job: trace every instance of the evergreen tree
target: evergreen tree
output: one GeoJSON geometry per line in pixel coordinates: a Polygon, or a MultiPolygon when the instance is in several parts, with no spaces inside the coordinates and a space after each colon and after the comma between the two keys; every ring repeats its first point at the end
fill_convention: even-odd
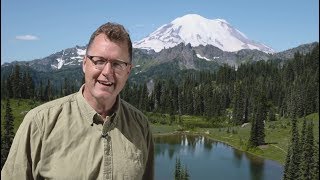
{"type": "Polygon", "coordinates": [[[53,91],[51,82],[48,78],[47,83],[47,84],[45,88],[44,95],[44,101],[49,101],[53,99],[53,91]]]}
{"type": "Polygon", "coordinates": [[[264,124],[267,118],[267,112],[266,97],[264,91],[260,89],[260,90],[261,91],[257,90],[258,93],[255,98],[254,117],[252,121],[252,123],[249,141],[249,146],[254,146],[254,147],[265,144],[265,129],[264,124]]]}
{"type": "Polygon", "coordinates": [[[20,67],[17,63],[14,68],[12,77],[11,82],[12,80],[12,85],[13,97],[16,98],[21,98],[21,87],[22,89],[21,82],[22,82],[20,72],[20,67]]]}
{"type": "Polygon", "coordinates": [[[8,94],[6,84],[7,86],[7,80],[6,80],[3,78],[1,78],[1,100],[5,98],[6,97],[8,97],[8,94]]]}
{"type": "Polygon", "coordinates": [[[9,99],[7,99],[6,106],[6,110],[4,122],[4,131],[3,136],[1,139],[2,143],[1,148],[1,170],[6,160],[9,153],[10,149],[14,136],[14,127],[13,122],[14,124],[14,119],[9,99]]]}
{"type": "Polygon", "coordinates": [[[142,90],[141,91],[139,101],[139,109],[143,110],[144,111],[148,110],[147,109],[148,101],[148,90],[147,85],[145,82],[142,87],[138,88],[142,90]]]}
{"type": "Polygon", "coordinates": [[[12,78],[11,75],[7,78],[6,82],[6,86],[7,96],[9,98],[13,98],[13,94],[12,81],[11,82],[12,78]]]}
{"type": "Polygon", "coordinates": [[[27,75],[25,71],[22,75],[21,82],[20,86],[23,87],[24,87],[22,91],[21,89],[21,98],[25,99],[28,98],[29,98],[28,95],[27,79],[27,75]]]}
{"type": "Polygon", "coordinates": [[[285,167],[284,180],[295,180],[300,178],[300,151],[299,134],[297,125],[297,121],[296,117],[293,117],[292,120],[291,140],[291,144],[288,148],[288,153],[286,162],[285,167]]]}
{"type": "Polygon", "coordinates": [[[44,87],[42,80],[40,81],[40,85],[38,93],[38,100],[39,98],[42,102],[43,101],[45,100],[45,96],[44,87]]]}
{"type": "Polygon", "coordinates": [[[213,97],[213,88],[212,83],[210,83],[206,86],[204,86],[204,103],[203,101],[204,105],[204,115],[208,117],[206,118],[211,118],[209,117],[213,116],[213,104],[214,106],[213,97]]]}
{"type": "Polygon", "coordinates": [[[300,169],[301,179],[307,179],[307,176],[309,176],[305,173],[307,173],[308,165],[308,157],[305,157],[308,155],[307,148],[308,144],[307,143],[307,125],[306,118],[304,118],[301,132],[301,138],[300,142],[301,150],[301,160],[300,169]]]}
{"type": "Polygon", "coordinates": [[[71,90],[70,83],[68,82],[66,77],[64,78],[63,89],[63,96],[65,96],[71,94],[71,90]]]}
{"type": "Polygon", "coordinates": [[[292,150],[291,143],[289,147],[288,146],[288,151],[286,157],[284,168],[284,171],[283,180],[290,180],[292,179],[291,176],[289,169],[290,171],[291,160],[292,154],[292,150]]]}
{"type": "Polygon", "coordinates": [[[233,114],[232,119],[233,117],[233,121],[236,125],[240,125],[243,124],[244,120],[245,105],[243,97],[243,91],[242,84],[241,82],[237,82],[236,84],[235,82],[235,90],[233,102],[233,114]]]}
{"type": "Polygon", "coordinates": [[[155,98],[155,104],[154,102],[155,106],[155,110],[158,110],[162,108],[160,108],[161,106],[160,102],[161,103],[160,99],[161,101],[162,91],[162,85],[160,84],[163,84],[159,81],[158,80],[155,84],[154,90],[155,98]]]}
{"type": "Polygon", "coordinates": [[[317,141],[314,146],[314,152],[313,150],[314,154],[313,157],[314,161],[312,169],[312,179],[317,180],[319,179],[319,141],[317,141]]]}
{"type": "Polygon", "coordinates": [[[313,127],[313,123],[309,123],[308,126],[307,128],[306,126],[305,138],[301,139],[304,141],[302,145],[301,160],[300,171],[301,179],[312,180],[314,175],[313,171],[314,161],[315,161],[314,156],[314,146],[313,127]]]}

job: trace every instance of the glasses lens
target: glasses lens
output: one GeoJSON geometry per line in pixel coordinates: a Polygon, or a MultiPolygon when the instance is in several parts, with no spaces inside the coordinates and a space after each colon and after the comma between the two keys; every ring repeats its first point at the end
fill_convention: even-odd
{"type": "Polygon", "coordinates": [[[127,65],[127,63],[119,60],[108,60],[101,57],[95,56],[88,56],[88,57],[92,62],[94,64],[95,68],[99,70],[103,70],[106,65],[108,62],[112,64],[111,65],[112,69],[121,71],[125,69],[127,65]]]}
{"type": "Polygon", "coordinates": [[[112,67],[115,69],[122,70],[124,70],[126,66],[126,63],[116,60],[115,59],[112,63],[112,67]]]}
{"type": "Polygon", "coordinates": [[[89,58],[92,62],[94,65],[96,69],[102,70],[106,64],[108,62],[98,57],[91,57],[93,56],[89,57],[89,58]]]}

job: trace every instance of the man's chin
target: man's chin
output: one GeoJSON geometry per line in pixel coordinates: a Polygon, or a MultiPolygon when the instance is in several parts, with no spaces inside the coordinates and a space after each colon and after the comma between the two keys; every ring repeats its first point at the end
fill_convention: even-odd
{"type": "Polygon", "coordinates": [[[95,97],[99,99],[99,98],[103,99],[107,99],[114,98],[118,95],[113,91],[107,91],[103,90],[105,91],[98,90],[100,91],[96,91],[95,96],[95,97]]]}
{"type": "Polygon", "coordinates": [[[113,93],[111,92],[107,92],[103,91],[105,92],[100,92],[96,94],[96,98],[103,98],[103,99],[112,97],[113,95],[113,93]]]}

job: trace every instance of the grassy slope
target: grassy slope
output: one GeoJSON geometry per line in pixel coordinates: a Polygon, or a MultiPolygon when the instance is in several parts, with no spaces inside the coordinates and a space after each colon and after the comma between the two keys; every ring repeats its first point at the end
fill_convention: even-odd
{"type": "MultiPolygon", "coordinates": [[[[277,161],[284,165],[285,159],[290,142],[291,138],[291,129],[290,120],[286,119],[282,119],[277,121],[271,122],[266,122],[265,127],[265,141],[268,145],[260,148],[248,150],[249,152],[259,156],[277,161]]],[[[246,144],[249,138],[250,134],[250,130],[251,126],[249,125],[245,127],[234,127],[238,133],[234,134],[230,133],[226,133],[226,131],[217,131],[217,129],[210,129],[209,137],[225,142],[233,146],[238,149],[242,150],[246,150],[246,144]]],[[[319,139],[319,114],[313,114],[306,117],[307,121],[313,121],[314,125],[314,135],[315,141],[319,139]]],[[[303,119],[298,119],[299,125],[299,134],[301,130],[303,119]]]]}
{"type": "MultiPolygon", "coordinates": [[[[277,121],[271,122],[266,122],[265,129],[265,133],[266,135],[265,140],[268,145],[260,148],[247,150],[246,148],[246,144],[249,138],[251,125],[243,127],[238,126],[236,127],[230,127],[228,133],[228,128],[195,128],[189,131],[192,133],[201,133],[215,140],[227,143],[235,148],[255,154],[261,156],[265,158],[274,160],[284,164],[286,154],[290,140],[291,136],[291,131],[290,120],[286,119],[282,119],[277,121]]],[[[15,132],[16,131],[23,119],[27,111],[41,103],[37,102],[34,103],[30,100],[20,100],[11,99],[11,106],[15,120],[14,125],[15,132]]],[[[174,125],[168,125],[152,124],[151,126],[152,130],[155,135],[166,134],[174,132],[180,130],[190,130],[181,127],[181,126],[173,124],[174,125]]],[[[319,114],[313,114],[306,117],[308,121],[314,121],[314,136],[317,141],[319,138],[319,114]]],[[[200,117],[188,116],[182,116],[183,121],[184,123],[205,124],[204,120],[200,117]]],[[[3,133],[3,123],[5,112],[5,101],[1,101],[1,129],[3,133]]],[[[301,132],[302,119],[299,119],[299,125],[300,127],[299,132],[301,132]]]]}
{"type": "MultiPolygon", "coordinates": [[[[10,103],[12,111],[14,118],[14,131],[16,132],[24,117],[29,110],[36,106],[42,104],[38,102],[33,102],[32,100],[26,99],[16,100],[18,99],[10,99],[10,103]]],[[[1,132],[3,132],[3,128],[2,130],[4,124],[3,123],[6,110],[6,102],[5,100],[1,100],[1,132]]]]}

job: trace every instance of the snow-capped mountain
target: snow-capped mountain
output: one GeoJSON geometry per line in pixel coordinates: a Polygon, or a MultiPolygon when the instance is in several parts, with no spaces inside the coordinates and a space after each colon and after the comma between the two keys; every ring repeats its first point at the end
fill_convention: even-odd
{"type": "Polygon", "coordinates": [[[85,47],[76,46],[75,48],[69,48],[61,51],[55,54],[56,57],[52,59],[56,60],[52,63],[51,64],[51,68],[56,69],[60,69],[63,67],[61,66],[72,65],[81,65],[81,64],[83,60],[83,56],[84,56],[86,51],[85,47]]]}
{"type": "Polygon", "coordinates": [[[220,19],[207,19],[199,15],[195,14],[190,14],[177,18],[170,23],[162,26],[148,36],[139,41],[133,43],[134,48],[138,48],[151,50],[152,49],[158,52],[165,48],[173,47],[181,43],[187,44],[190,43],[194,47],[201,45],[211,45],[215,46],[224,51],[234,52],[243,49],[256,49],[268,53],[274,53],[275,51],[271,48],[261,43],[256,42],[247,38],[246,35],[241,32],[228,23],[226,20],[220,19]]]}

